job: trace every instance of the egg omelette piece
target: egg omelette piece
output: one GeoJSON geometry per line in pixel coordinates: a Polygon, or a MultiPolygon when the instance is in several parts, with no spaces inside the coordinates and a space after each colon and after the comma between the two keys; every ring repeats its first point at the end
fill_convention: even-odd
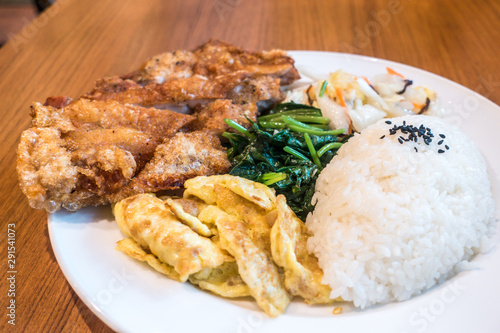
{"type": "Polygon", "coordinates": [[[155,255],[148,253],[137,244],[134,240],[130,238],[126,238],[117,242],[116,249],[126,254],[131,257],[140,261],[145,261],[153,268],[157,271],[163,274],[176,281],[180,281],[180,277],[173,267],[161,262],[155,255]]]}
{"type": "Polygon", "coordinates": [[[214,190],[217,206],[227,213],[231,215],[235,216],[239,219],[244,221],[247,232],[252,241],[259,249],[264,251],[271,257],[270,237],[271,227],[266,217],[267,215],[265,210],[237,194],[228,188],[215,183],[214,190]]]}
{"type": "Polygon", "coordinates": [[[209,227],[202,223],[197,217],[185,212],[183,207],[181,203],[177,202],[170,198],[168,198],[164,201],[167,203],[171,210],[176,216],[179,220],[188,226],[193,230],[199,234],[205,237],[211,237],[212,233],[209,228],[209,227]]]}
{"type": "Polygon", "coordinates": [[[251,202],[268,211],[274,209],[276,198],[274,190],[260,183],[254,182],[241,177],[226,175],[218,175],[216,176],[200,176],[187,180],[184,185],[185,187],[184,198],[189,198],[191,195],[197,197],[209,204],[215,204],[216,202],[215,194],[213,190],[215,184],[222,185],[251,202]]]}
{"type": "Polygon", "coordinates": [[[208,290],[221,296],[230,298],[250,296],[250,290],[239,274],[236,261],[230,262],[229,261],[216,268],[206,268],[199,272],[190,276],[188,281],[193,284],[197,285],[202,289],[208,290]]]}
{"type": "Polygon", "coordinates": [[[199,217],[201,221],[214,219],[219,232],[220,242],[221,246],[231,254],[236,260],[240,276],[249,288],[250,295],[254,298],[259,306],[271,317],[276,317],[283,314],[290,301],[290,297],[283,285],[277,268],[268,254],[253,242],[252,238],[245,222],[215,206],[209,206],[200,213],[199,217]]]}
{"type": "MultiPolygon", "coordinates": [[[[189,282],[223,297],[232,298],[250,296],[249,289],[239,275],[237,266],[235,261],[231,262],[223,262],[221,266],[214,268],[205,268],[189,277],[189,282]]],[[[124,253],[137,260],[147,262],[152,268],[174,280],[181,282],[178,274],[173,267],[162,262],[154,255],[146,252],[131,238],[128,238],[118,241],[116,249],[124,253]]]]}
{"type": "Polygon", "coordinates": [[[276,203],[278,214],[276,221],[271,230],[271,244],[272,256],[276,264],[284,269],[285,275],[285,287],[293,296],[302,296],[307,304],[329,303],[334,302],[329,296],[331,291],[330,287],[321,283],[323,277],[323,273],[318,264],[317,258],[312,254],[307,251],[306,243],[308,238],[307,229],[303,222],[299,219],[286,203],[286,198],[282,195],[278,195],[276,203]]]}
{"type": "Polygon", "coordinates": [[[189,227],[180,222],[165,203],[154,195],[148,194],[139,194],[120,201],[112,209],[119,228],[127,235],[136,241],[139,246],[157,256],[160,261],[173,267],[178,274],[180,281],[185,282],[190,275],[198,272],[207,267],[212,268],[218,267],[226,261],[235,260],[227,254],[209,239],[199,235],[189,227]]]}

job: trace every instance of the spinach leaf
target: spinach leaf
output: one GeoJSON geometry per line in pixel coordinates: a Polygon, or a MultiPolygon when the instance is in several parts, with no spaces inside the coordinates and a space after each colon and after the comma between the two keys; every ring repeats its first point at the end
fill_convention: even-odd
{"type": "Polygon", "coordinates": [[[288,204],[298,217],[304,220],[309,212],[315,208],[311,201],[315,190],[315,183],[320,172],[331,160],[335,155],[342,142],[346,141],[348,137],[338,137],[339,131],[325,130],[318,128],[306,134],[307,130],[319,122],[325,123],[320,110],[311,106],[293,103],[284,103],[276,106],[268,115],[258,118],[247,131],[241,132],[238,126],[232,126],[242,134],[225,132],[223,136],[227,138],[229,143],[227,153],[232,166],[230,174],[263,183],[276,190],[276,193],[285,195],[288,204]],[[316,159],[317,164],[312,162],[312,155],[325,146],[336,142],[333,148],[329,149],[316,159]],[[299,115],[304,119],[310,119],[309,124],[294,120],[289,127],[290,117],[299,115]],[[309,136],[312,147],[308,147],[305,136],[309,136]],[[261,120],[267,122],[265,127],[260,125],[261,120]],[[273,123],[270,128],[269,121],[271,116],[273,123]]]}

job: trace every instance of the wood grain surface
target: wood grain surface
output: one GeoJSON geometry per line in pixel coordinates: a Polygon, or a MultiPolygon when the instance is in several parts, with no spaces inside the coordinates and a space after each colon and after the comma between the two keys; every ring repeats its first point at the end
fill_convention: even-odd
{"type": "Polygon", "coordinates": [[[500,104],[500,2],[496,0],[461,1],[451,0],[432,1],[402,0],[397,1],[367,0],[292,0],[260,1],[238,0],[189,0],[177,1],[155,0],[142,1],[124,0],[58,0],[56,4],[30,24],[0,50],[0,102],[1,114],[0,213],[2,217],[0,233],[1,248],[0,317],[0,332],[107,332],[112,331],[84,305],[63,276],[52,251],[47,231],[47,213],[30,208],[18,187],[15,169],[16,148],[20,134],[30,124],[29,107],[33,101],[43,102],[47,96],[62,95],[77,97],[91,88],[95,80],[103,76],[126,73],[135,69],[148,57],[164,51],[179,49],[191,49],[211,38],[221,39],[252,50],[278,48],[292,50],[319,50],[355,53],[397,61],[436,73],[477,91],[496,103],[500,104]],[[16,326],[8,325],[7,236],[8,224],[15,224],[16,272],[16,326]]]}

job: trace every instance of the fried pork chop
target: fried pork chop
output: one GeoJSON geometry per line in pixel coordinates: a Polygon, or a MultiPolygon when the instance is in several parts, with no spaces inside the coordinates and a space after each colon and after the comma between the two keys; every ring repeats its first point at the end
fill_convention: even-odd
{"type": "Polygon", "coordinates": [[[145,106],[161,106],[172,104],[191,103],[189,104],[206,103],[218,99],[230,99],[239,104],[257,103],[261,110],[269,108],[283,100],[285,95],[281,90],[279,80],[268,77],[249,78],[243,73],[233,73],[220,76],[210,80],[198,75],[184,79],[175,79],[162,84],[150,84],[146,86],[142,86],[133,81],[116,77],[105,78],[97,81],[95,88],[89,93],[84,95],[83,98],[94,100],[113,100],[123,103],[145,106]]]}
{"type": "Polygon", "coordinates": [[[144,86],[152,83],[161,84],[176,79],[183,79],[198,75],[209,79],[234,73],[243,73],[248,77],[267,76],[280,79],[282,85],[288,85],[299,79],[299,74],[293,65],[295,61],[282,50],[276,50],[257,52],[252,52],[244,50],[228,43],[216,40],[211,40],[192,51],[178,51],[163,53],[151,58],[137,71],[121,77],[134,81],[144,86]]]}
{"type": "Polygon", "coordinates": [[[210,41],[192,52],[182,51],[161,54],[149,60],[137,71],[121,77],[117,76],[102,79],[96,82],[95,89],[83,96],[90,99],[103,100],[111,99],[126,103],[138,104],[144,106],[161,105],[167,103],[178,103],[195,100],[227,98],[231,99],[245,86],[249,86],[257,95],[264,85],[271,87],[264,90],[274,91],[268,98],[259,97],[259,101],[270,99],[273,106],[277,100],[283,100],[282,91],[276,91],[276,87],[291,84],[300,77],[293,64],[295,62],[282,51],[276,50],[265,52],[249,52],[220,41],[210,41]],[[252,88],[253,84],[261,87],[252,88]]]}
{"type": "Polygon", "coordinates": [[[107,78],[97,81],[95,89],[74,102],[68,96],[49,97],[45,104],[34,103],[31,110],[32,126],[22,134],[18,150],[17,169],[21,189],[28,198],[31,206],[53,212],[63,207],[69,210],[76,210],[85,206],[112,203],[134,194],[180,188],[187,179],[198,176],[225,173],[229,170],[230,164],[217,136],[228,130],[223,118],[230,118],[248,127],[251,123],[246,119],[255,120],[260,111],[268,109],[285,98],[280,86],[294,82],[299,76],[291,58],[281,51],[249,52],[219,41],[211,41],[192,51],[178,51],[162,54],[151,59],[137,71],[127,75],[107,78]],[[164,109],[167,104],[185,105],[188,101],[195,107],[193,116],[164,109]]]}
{"type": "Polygon", "coordinates": [[[225,172],[229,166],[227,159],[218,139],[207,134],[187,133],[176,133],[183,127],[193,121],[194,117],[165,110],[148,109],[135,106],[121,104],[114,101],[94,101],[80,100],[61,109],[35,103],[32,109],[33,127],[23,132],[18,149],[17,168],[21,187],[33,208],[43,208],[51,212],[63,207],[69,210],[75,210],[85,206],[114,202],[132,194],[179,187],[187,177],[225,172]],[[161,187],[155,187],[160,176],[154,172],[165,165],[169,165],[170,169],[163,168],[163,182],[161,187]],[[167,160],[155,158],[155,151],[167,160]],[[170,149],[173,145],[177,149],[170,149]]]}
{"type": "Polygon", "coordinates": [[[143,86],[131,80],[118,77],[114,77],[104,78],[96,82],[95,88],[89,93],[84,95],[85,98],[96,100],[114,100],[124,103],[135,104],[145,106],[163,105],[169,103],[179,103],[192,100],[225,98],[229,92],[249,77],[244,73],[232,73],[227,75],[217,77],[209,81],[206,77],[197,75],[184,79],[176,79],[160,84],[151,84],[143,86]]]}
{"type": "Polygon", "coordinates": [[[250,127],[251,125],[248,119],[255,122],[257,118],[257,107],[255,103],[252,103],[244,105],[239,105],[228,99],[220,99],[205,105],[196,107],[193,115],[196,116],[196,120],[192,123],[191,127],[197,130],[209,132],[219,136],[226,131],[233,129],[224,122],[224,118],[229,118],[246,127],[250,127]]]}
{"type": "Polygon", "coordinates": [[[161,110],[153,108],[145,108],[137,106],[124,104],[112,100],[104,101],[93,101],[83,98],[59,108],[34,103],[31,108],[32,123],[32,127],[53,127],[60,130],[64,133],[80,131],[90,132],[97,129],[108,129],[127,128],[136,130],[151,136],[153,140],[160,141],[164,138],[172,136],[181,128],[195,119],[193,116],[178,113],[168,110],[161,110]]]}
{"type": "Polygon", "coordinates": [[[230,165],[226,153],[223,149],[218,138],[205,132],[196,131],[189,133],[178,133],[173,137],[167,140],[156,148],[154,156],[139,175],[135,178],[133,186],[143,192],[147,191],[151,192],[155,192],[161,189],[172,189],[182,187],[185,181],[198,176],[220,174],[229,172],[230,165]]]}

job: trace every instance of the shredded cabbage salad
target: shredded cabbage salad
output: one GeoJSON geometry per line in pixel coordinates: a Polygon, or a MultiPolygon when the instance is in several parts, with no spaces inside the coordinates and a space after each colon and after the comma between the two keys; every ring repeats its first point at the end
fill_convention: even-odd
{"type": "Polygon", "coordinates": [[[341,70],[331,73],[327,80],[317,81],[309,85],[288,91],[285,102],[292,102],[314,106],[321,109],[323,116],[331,120],[330,129],[344,129],[347,133],[358,132],[381,119],[416,114],[423,114],[441,116],[444,112],[437,101],[437,94],[432,90],[423,86],[415,86],[411,80],[387,67],[387,73],[379,74],[370,79],[363,76],[356,76],[341,70]]]}

